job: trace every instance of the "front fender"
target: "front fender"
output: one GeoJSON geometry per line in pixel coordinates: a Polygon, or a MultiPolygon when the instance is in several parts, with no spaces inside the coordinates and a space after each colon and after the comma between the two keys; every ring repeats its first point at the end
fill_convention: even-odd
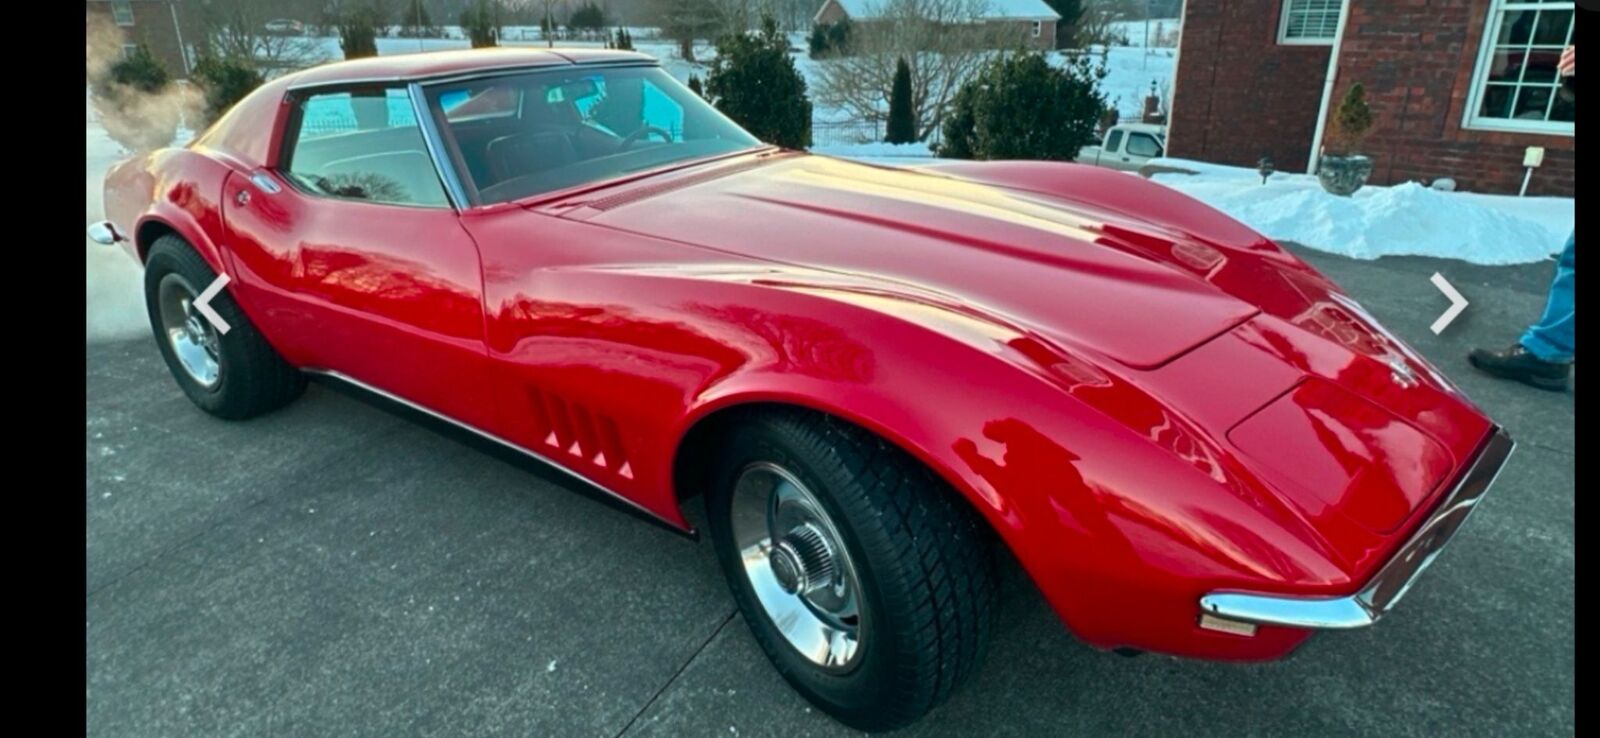
{"type": "Polygon", "coordinates": [[[759,339],[772,348],[771,360],[745,362],[697,392],[675,432],[678,439],[718,412],[745,404],[779,402],[825,411],[872,430],[926,463],[978,510],[999,534],[1062,619],[1081,639],[1100,647],[1130,647],[1217,658],[1271,658],[1292,649],[1305,636],[1298,630],[1263,628],[1251,640],[1198,629],[1198,597],[1210,589],[1270,580],[1312,591],[1335,591],[1351,584],[1312,531],[1216,443],[1119,369],[1062,350],[999,317],[902,286],[875,285],[858,278],[791,271],[781,278],[764,277],[762,293],[741,294],[739,305],[769,326],[783,321],[762,308],[802,313],[830,329],[814,331],[828,341],[811,342],[791,331],[770,331],[759,339]]]}

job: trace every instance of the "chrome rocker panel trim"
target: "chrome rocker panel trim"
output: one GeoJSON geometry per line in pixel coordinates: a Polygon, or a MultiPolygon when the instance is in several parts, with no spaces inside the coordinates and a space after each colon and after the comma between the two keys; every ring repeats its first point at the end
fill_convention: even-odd
{"type": "Polygon", "coordinates": [[[1373,578],[1366,587],[1355,594],[1341,597],[1302,597],[1231,592],[1212,592],[1199,599],[1202,612],[1231,620],[1312,629],[1350,629],[1370,626],[1398,602],[1415,580],[1433,561],[1470,516],[1502,470],[1516,444],[1502,428],[1496,427],[1481,451],[1461,480],[1417,532],[1373,578]]]}
{"type": "Polygon", "coordinates": [[[488,442],[492,447],[510,452],[518,459],[530,461],[540,469],[554,470],[563,481],[582,483],[577,490],[618,509],[695,541],[700,535],[694,528],[682,528],[621,494],[603,486],[558,462],[491,433],[337,371],[314,368],[301,368],[302,372],[337,387],[353,391],[393,408],[398,408],[435,425],[463,432],[472,438],[488,442]]]}

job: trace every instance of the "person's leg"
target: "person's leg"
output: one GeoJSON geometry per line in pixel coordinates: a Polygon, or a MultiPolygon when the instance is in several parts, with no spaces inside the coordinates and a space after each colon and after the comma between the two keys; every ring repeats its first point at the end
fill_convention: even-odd
{"type": "Polygon", "coordinates": [[[1562,363],[1571,361],[1575,353],[1574,340],[1575,329],[1574,284],[1575,276],[1574,263],[1575,233],[1569,239],[1559,259],[1556,275],[1551,287],[1544,313],[1539,322],[1528,329],[1519,341],[1528,351],[1544,361],[1562,363]]]}
{"type": "Polygon", "coordinates": [[[1503,351],[1475,349],[1468,356],[1473,366],[1491,375],[1516,380],[1542,389],[1565,390],[1575,354],[1574,337],[1575,306],[1574,301],[1575,272],[1574,265],[1575,233],[1570,236],[1558,261],[1556,274],[1551,286],[1543,316],[1523,334],[1518,343],[1503,351]]]}

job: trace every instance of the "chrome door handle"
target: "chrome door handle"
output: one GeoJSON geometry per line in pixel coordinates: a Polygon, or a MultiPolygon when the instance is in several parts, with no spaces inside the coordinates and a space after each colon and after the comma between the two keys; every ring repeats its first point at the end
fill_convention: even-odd
{"type": "Polygon", "coordinates": [[[251,175],[250,181],[266,194],[276,194],[282,190],[275,180],[263,172],[258,171],[251,175]]]}

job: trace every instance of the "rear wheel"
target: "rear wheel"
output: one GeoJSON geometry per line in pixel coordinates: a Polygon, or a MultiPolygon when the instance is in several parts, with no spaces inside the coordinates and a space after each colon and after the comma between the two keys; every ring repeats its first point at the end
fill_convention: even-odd
{"type": "Polygon", "coordinates": [[[163,358],[176,381],[193,403],[212,415],[229,419],[244,419],[268,412],[289,403],[304,390],[304,376],[286,363],[256,330],[227,291],[219,291],[208,303],[230,328],[223,334],[194,306],[198,296],[216,279],[216,274],[190,244],[171,233],[156,240],[146,260],[144,282],[148,315],[163,358]]]}
{"type": "Polygon", "coordinates": [[[727,436],[708,497],[709,523],[717,554],[747,625],[781,674],[810,701],[849,726],[865,730],[887,730],[908,724],[942,701],[977,667],[996,601],[991,536],[978,516],[923,464],[863,429],[822,415],[798,411],[756,416],[727,436]]]}

